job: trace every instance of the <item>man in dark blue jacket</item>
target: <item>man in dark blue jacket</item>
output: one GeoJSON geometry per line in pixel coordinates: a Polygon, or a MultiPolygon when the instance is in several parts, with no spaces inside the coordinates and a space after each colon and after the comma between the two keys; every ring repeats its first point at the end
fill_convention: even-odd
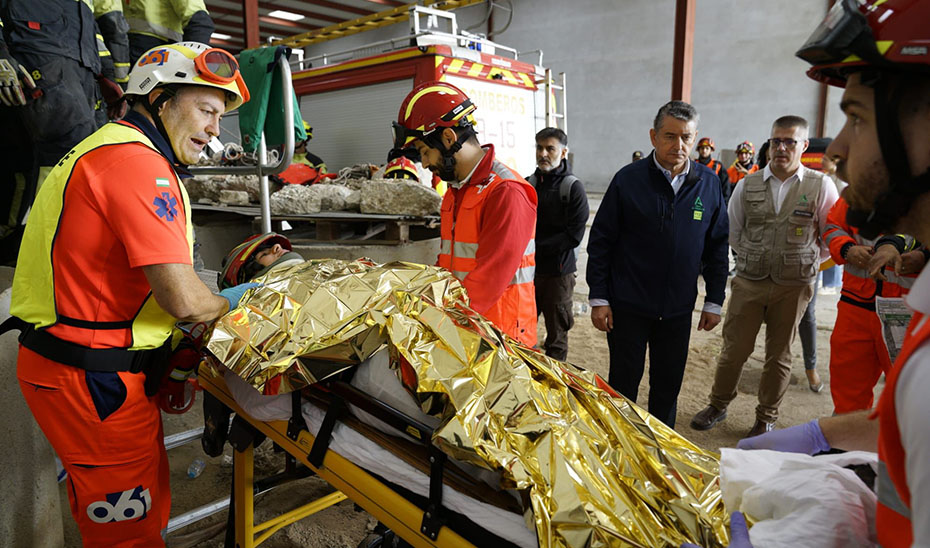
{"type": "Polygon", "coordinates": [[[697,295],[697,277],[703,275],[708,292],[697,329],[712,330],[720,321],[728,270],[727,258],[729,222],[725,202],[718,177],[706,167],[688,159],[697,135],[698,112],[689,104],[673,100],[659,109],[649,136],[655,149],[648,157],[624,167],[614,177],[597,212],[589,237],[586,279],[590,289],[591,319],[596,328],[607,332],[610,355],[609,384],[635,403],[643,372],[647,344],[650,352],[649,412],[673,428],[677,411],[677,402],[688,352],[692,313],[697,295]]]}

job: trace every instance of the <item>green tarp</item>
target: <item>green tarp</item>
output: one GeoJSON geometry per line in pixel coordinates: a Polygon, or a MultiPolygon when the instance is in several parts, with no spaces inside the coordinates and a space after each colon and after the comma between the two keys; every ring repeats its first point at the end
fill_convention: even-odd
{"type": "Polygon", "coordinates": [[[258,148],[262,130],[265,134],[266,146],[270,148],[283,144],[285,140],[285,132],[291,125],[295,133],[295,143],[307,138],[304,128],[296,96],[293,100],[293,121],[289,124],[284,121],[284,106],[281,99],[282,95],[280,68],[277,62],[281,55],[289,55],[290,49],[282,46],[252,49],[242,51],[239,59],[240,69],[252,98],[239,109],[239,124],[243,149],[250,154],[258,148]]]}

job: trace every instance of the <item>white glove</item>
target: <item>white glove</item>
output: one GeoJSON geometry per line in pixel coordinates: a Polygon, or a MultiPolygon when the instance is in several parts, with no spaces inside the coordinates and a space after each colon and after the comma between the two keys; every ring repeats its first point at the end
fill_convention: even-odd
{"type": "Polygon", "coordinates": [[[29,93],[36,88],[35,83],[31,76],[25,68],[15,61],[5,58],[0,58],[0,100],[4,105],[13,107],[25,105],[27,100],[23,90],[25,84],[25,88],[29,93]],[[22,83],[20,77],[17,71],[22,72],[22,83]]]}

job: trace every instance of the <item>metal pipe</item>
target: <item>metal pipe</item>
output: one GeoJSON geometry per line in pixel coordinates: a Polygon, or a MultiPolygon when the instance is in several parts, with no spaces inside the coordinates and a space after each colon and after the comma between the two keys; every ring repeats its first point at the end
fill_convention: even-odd
{"type": "MultiPolygon", "coordinates": [[[[263,232],[270,232],[271,223],[270,218],[270,209],[267,176],[280,173],[288,167],[293,159],[294,149],[294,131],[285,131],[284,150],[278,162],[274,166],[265,165],[267,154],[263,134],[259,147],[259,164],[255,166],[215,166],[191,167],[190,171],[195,175],[256,175],[260,176],[261,196],[262,224],[263,232]]],[[[281,55],[278,61],[281,75],[282,87],[283,114],[286,128],[290,124],[294,116],[293,107],[294,95],[291,70],[287,56],[281,55]]]]}
{"type": "Polygon", "coordinates": [[[228,508],[230,501],[230,496],[226,497],[195,509],[191,511],[173,518],[169,519],[166,529],[166,534],[169,534],[224,510],[228,508]]]}
{"type": "Polygon", "coordinates": [[[541,67],[543,64],[543,50],[539,49],[531,50],[522,52],[518,52],[515,57],[515,59],[520,60],[520,56],[523,56],[533,54],[538,54],[539,57],[537,65],[541,67]]]}
{"type": "MultiPolygon", "coordinates": [[[[271,232],[270,210],[270,204],[269,181],[268,175],[262,174],[260,177],[260,196],[262,233],[266,234],[271,232]]],[[[259,144],[259,161],[263,166],[267,159],[267,150],[264,133],[262,132],[259,144]]]]}
{"type": "Polygon", "coordinates": [[[164,444],[167,451],[176,447],[181,446],[201,438],[204,431],[204,427],[202,427],[166,436],[164,439],[164,444]]]}
{"type": "Polygon", "coordinates": [[[563,125],[562,129],[566,134],[568,133],[567,122],[567,80],[566,73],[562,71],[561,75],[562,83],[562,117],[563,125]]]}

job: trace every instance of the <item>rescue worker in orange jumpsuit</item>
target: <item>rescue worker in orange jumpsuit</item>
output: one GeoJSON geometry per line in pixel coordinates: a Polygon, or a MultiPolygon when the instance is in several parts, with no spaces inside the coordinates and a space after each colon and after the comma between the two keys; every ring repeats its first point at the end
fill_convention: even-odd
{"type": "Polygon", "coordinates": [[[174,327],[177,322],[210,322],[234,308],[251,285],[240,285],[213,295],[192,268],[193,243],[189,201],[179,177],[189,176],[186,165],[196,162],[205,144],[219,133],[219,118],[249,99],[235,59],[228,53],[199,43],[183,43],[156,48],[139,59],[130,76],[127,93],[133,100],[132,108],[122,121],[106,125],[77,144],[49,173],[37,196],[26,226],[12,288],[11,317],[0,330],[21,329],[17,377],[27,404],[67,470],[69,503],[85,546],[162,546],[170,509],[169,476],[157,392],[165,382],[170,408],[183,409],[183,382],[166,375],[174,327]]]}
{"type": "Polygon", "coordinates": [[[530,347],[537,343],[537,318],[534,287],[535,263],[535,232],[537,197],[534,189],[525,179],[495,158],[493,145],[479,145],[473,114],[476,107],[463,92],[451,84],[440,82],[426,82],[414,88],[403,101],[394,128],[395,148],[401,149],[412,144],[419,151],[422,165],[450,184],[441,204],[441,247],[437,265],[453,272],[467,290],[473,309],[490,320],[504,333],[530,347]]]}
{"type": "Polygon", "coordinates": [[[727,175],[730,183],[730,191],[727,196],[731,195],[733,187],[744,177],[759,170],[759,166],[753,163],[754,147],[750,141],[745,141],[736,146],[737,158],[727,171],[727,175]]]}
{"type": "Polygon", "coordinates": [[[841,197],[830,211],[823,237],[836,264],[844,265],[842,291],[837,307],[837,317],[830,341],[831,394],[834,402],[834,412],[838,414],[872,407],[874,387],[882,373],[887,374],[891,368],[891,361],[883,336],[881,323],[875,309],[875,297],[901,297],[908,292],[925,261],[924,252],[912,249],[915,240],[896,236],[885,236],[874,242],[864,239],[856,228],[849,225],[846,219],[849,204],[841,197]],[[883,280],[874,280],[867,269],[874,252],[887,246],[895,250],[895,254],[901,254],[910,272],[897,273],[887,269],[883,274],[883,280]]]}
{"type": "MultiPolygon", "coordinates": [[[[930,241],[930,151],[926,137],[930,132],[930,58],[925,54],[930,40],[930,3],[919,0],[845,0],[836,2],[821,25],[796,54],[814,66],[807,73],[816,80],[845,88],[840,105],[846,115],[846,124],[825,153],[838,161],[838,176],[849,183],[843,195],[848,204],[847,222],[868,240],[882,233],[901,232],[913,235],[922,241],[930,241]]],[[[904,300],[914,311],[902,348],[893,365],[874,414],[865,410],[823,418],[739,442],[741,449],[763,448],[812,454],[831,449],[878,451],[876,531],[878,543],[885,548],[930,547],[930,429],[926,428],[930,410],[930,290],[930,270],[924,268],[904,300]]]]}
{"type": "Polygon", "coordinates": [[[712,138],[706,137],[702,137],[698,142],[695,148],[698,154],[696,161],[707,167],[717,175],[721,182],[721,188],[726,202],[728,202],[731,194],[731,186],[729,182],[728,170],[724,167],[722,163],[712,158],[712,154],[715,150],[715,144],[712,138]]]}

